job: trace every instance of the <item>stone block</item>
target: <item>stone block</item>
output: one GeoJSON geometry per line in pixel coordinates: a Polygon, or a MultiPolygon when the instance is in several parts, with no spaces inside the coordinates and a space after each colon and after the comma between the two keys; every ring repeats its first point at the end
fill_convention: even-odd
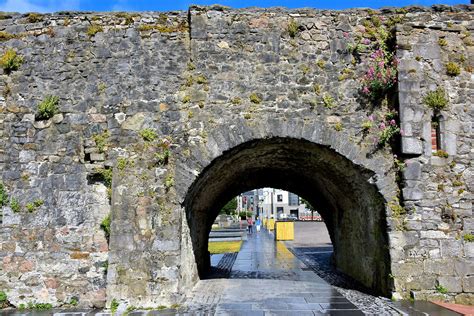
{"type": "Polygon", "coordinates": [[[464,292],[469,292],[473,293],[474,291],[474,276],[469,276],[462,278],[462,287],[464,292]]]}
{"type": "Polygon", "coordinates": [[[474,305],[474,293],[462,293],[455,296],[455,302],[456,304],[469,305],[474,305]]]}
{"type": "Polygon", "coordinates": [[[403,198],[406,200],[414,201],[422,199],[424,194],[422,190],[417,188],[405,188],[402,190],[403,196],[403,198]]]}
{"type": "Polygon", "coordinates": [[[90,154],[90,160],[93,161],[104,161],[105,159],[105,155],[102,153],[96,153],[94,152],[90,154]]]}
{"type": "Polygon", "coordinates": [[[462,282],[460,277],[444,276],[442,276],[438,277],[438,284],[444,287],[449,291],[447,292],[458,292],[456,293],[462,292],[462,282]]]}
{"type": "Polygon", "coordinates": [[[402,153],[407,154],[416,154],[421,155],[423,152],[423,148],[421,140],[418,139],[413,137],[402,137],[402,153]]]}
{"type": "Polygon", "coordinates": [[[464,253],[467,258],[474,258],[474,242],[466,242],[462,245],[464,245],[464,253]]]}
{"type": "Polygon", "coordinates": [[[406,166],[403,172],[404,179],[409,180],[419,180],[421,176],[421,165],[419,161],[413,160],[407,160],[406,162],[405,160],[406,166]]]}

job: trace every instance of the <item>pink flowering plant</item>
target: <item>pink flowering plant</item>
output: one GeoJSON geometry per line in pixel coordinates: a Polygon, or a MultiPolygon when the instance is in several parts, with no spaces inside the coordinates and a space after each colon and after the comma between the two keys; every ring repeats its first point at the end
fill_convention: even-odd
{"type": "Polygon", "coordinates": [[[374,115],[370,115],[367,120],[363,122],[362,126],[363,132],[371,132],[375,135],[374,140],[374,144],[382,147],[389,143],[395,135],[401,134],[403,133],[396,121],[397,113],[393,111],[390,111],[384,114],[374,115]]]}
{"type": "Polygon", "coordinates": [[[369,12],[369,17],[364,20],[355,30],[355,37],[354,42],[348,44],[347,51],[353,55],[359,61],[361,61],[362,53],[368,53],[368,58],[364,59],[366,72],[362,78],[362,85],[360,91],[363,97],[372,102],[378,101],[385,97],[387,93],[397,83],[397,60],[394,53],[395,49],[394,32],[394,27],[399,20],[396,16],[388,19],[378,15],[374,12],[369,12]]]}
{"type": "Polygon", "coordinates": [[[397,61],[393,54],[380,49],[378,49],[370,55],[368,62],[368,69],[362,79],[362,93],[372,101],[381,99],[387,92],[390,89],[396,84],[397,78],[397,61]]]}

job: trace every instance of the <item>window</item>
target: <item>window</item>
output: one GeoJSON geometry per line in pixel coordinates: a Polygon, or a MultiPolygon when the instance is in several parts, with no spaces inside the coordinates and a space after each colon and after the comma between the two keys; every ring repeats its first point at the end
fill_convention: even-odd
{"type": "Polygon", "coordinates": [[[288,204],[291,206],[298,206],[299,204],[299,199],[298,195],[297,195],[293,193],[289,192],[288,198],[289,200],[288,204]]]}
{"type": "Polygon", "coordinates": [[[277,196],[277,202],[282,202],[283,200],[283,195],[279,194],[277,196]]]}
{"type": "Polygon", "coordinates": [[[277,210],[277,214],[280,214],[284,212],[284,208],[282,207],[277,207],[276,210],[277,210]]]}
{"type": "Polygon", "coordinates": [[[431,142],[432,152],[435,152],[441,149],[441,142],[440,123],[440,118],[438,117],[433,117],[431,123],[431,142]]]}

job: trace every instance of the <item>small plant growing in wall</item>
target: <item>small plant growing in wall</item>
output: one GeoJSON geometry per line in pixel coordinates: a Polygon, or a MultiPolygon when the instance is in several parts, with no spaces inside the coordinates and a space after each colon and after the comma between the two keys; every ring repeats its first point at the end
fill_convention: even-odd
{"type": "Polygon", "coordinates": [[[86,32],[89,37],[94,37],[97,33],[102,32],[103,32],[103,27],[99,25],[95,24],[91,24],[93,25],[90,25],[86,32]]]}
{"type": "Polygon", "coordinates": [[[444,38],[440,38],[438,41],[439,46],[443,47],[448,45],[448,43],[446,39],[444,38]]]}
{"type": "Polygon", "coordinates": [[[250,94],[249,98],[252,103],[256,104],[260,104],[262,101],[262,99],[256,94],[258,93],[254,93],[250,94]]]}
{"type": "Polygon", "coordinates": [[[11,198],[10,201],[10,206],[13,212],[16,213],[20,212],[21,208],[21,206],[17,199],[13,198],[11,198]]]}
{"type": "Polygon", "coordinates": [[[446,294],[448,293],[448,289],[445,287],[439,284],[435,286],[435,290],[439,293],[442,294],[446,294]]]}
{"type": "Polygon", "coordinates": [[[7,295],[4,291],[0,291],[0,309],[3,308],[7,307],[8,305],[8,299],[7,295]]]}
{"type": "Polygon", "coordinates": [[[452,77],[458,76],[460,74],[461,70],[460,66],[457,63],[453,62],[448,62],[446,65],[446,74],[452,77]]]}
{"type": "Polygon", "coordinates": [[[432,153],[433,156],[437,156],[443,158],[448,158],[449,156],[449,154],[445,151],[440,149],[440,150],[435,151],[437,152],[432,153]]]}
{"type": "Polygon", "coordinates": [[[299,29],[299,25],[298,24],[294,19],[290,19],[290,20],[288,23],[287,29],[288,33],[291,38],[295,38],[298,33],[299,29]]]}
{"type": "Polygon", "coordinates": [[[9,200],[7,192],[3,184],[3,183],[0,182],[0,207],[6,206],[9,202],[9,200]]]}
{"type": "Polygon", "coordinates": [[[139,133],[143,140],[147,142],[151,142],[155,140],[158,136],[156,132],[152,129],[150,128],[146,128],[142,130],[139,133]]]}
{"type": "Polygon", "coordinates": [[[110,212],[102,221],[100,225],[100,227],[104,232],[106,238],[108,243],[110,236],[110,225],[111,221],[110,212]]]}
{"type": "Polygon", "coordinates": [[[470,233],[466,234],[463,235],[463,240],[467,242],[474,242],[474,235],[470,233]]]}
{"type": "Polygon", "coordinates": [[[157,152],[155,153],[155,157],[157,165],[159,165],[159,166],[168,164],[169,158],[171,153],[170,151],[170,147],[171,143],[168,139],[164,139],[161,143],[159,147],[157,152]]]}
{"type": "Polygon", "coordinates": [[[19,69],[23,62],[23,57],[19,56],[15,50],[11,48],[10,48],[5,51],[0,60],[0,63],[5,73],[8,74],[19,69]]]}
{"type": "Polygon", "coordinates": [[[107,130],[106,130],[101,133],[93,135],[93,138],[100,153],[104,153],[107,147],[109,136],[110,138],[110,132],[107,130]]]}
{"type": "Polygon", "coordinates": [[[446,94],[443,88],[439,87],[436,90],[428,92],[424,98],[423,97],[423,102],[430,108],[436,111],[438,111],[442,110],[446,108],[448,104],[448,99],[446,98],[446,94]]]}
{"type": "Polygon", "coordinates": [[[333,126],[335,130],[339,132],[343,130],[343,124],[340,122],[338,122],[333,125],[335,126],[333,126]]]}
{"type": "Polygon", "coordinates": [[[240,105],[242,102],[240,97],[234,97],[231,101],[232,104],[235,105],[240,105]]]}
{"type": "Polygon", "coordinates": [[[43,15],[38,13],[29,13],[26,18],[26,20],[30,23],[35,23],[42,22],[43,20],[43,15]]]}
{"type": "Polygon", "coordinates": [[[165,178],[164,184],[166,191],[169,191],[170,188],[174,186],[174,180],[173,176],[169,175],[165,178]]]}
{"type": "Polygon", "coordinates": [[[37,120],[47,120],[53,117],[54,115],[59,113],[59,108],[58,106],[59,102],[59,98],[56,96],[50,96],[52,95],[48,96],[38,105],[38,109],[36,117],[37,120]]]}
{"type": "Polygon", "coordinates": [[[322,101],[325,108],[330,108],[328,109],[335,107],[336,105],[334,98],[330,95],[328,94],[324,94],[322,97],[322,101]]]}
{"type": "Polygon", "coordinates": [[[118,301],[114,298],[113,300],[112,298],[111,305],[111,312],[114,314],[117,310],[119,306],[119,305],[118,301]]]}

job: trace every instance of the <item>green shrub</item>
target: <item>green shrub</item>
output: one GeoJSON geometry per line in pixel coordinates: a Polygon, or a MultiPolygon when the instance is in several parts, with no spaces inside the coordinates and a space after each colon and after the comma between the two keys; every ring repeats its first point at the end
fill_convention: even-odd
{"type": "Polygon", "coordinates": [[[35,211],[36,208],[33,203],[28,203],[24,206],[26,207],[27,211],[31,213],[35,211]]]}
{"type": "Polygon", "coordinates": [[[92,37],[96,35],[97,33],[102,32],[103,32],[103,27],[99,25],[95,24],[91,24],[87,30],[86,34],[90,37],[92,37]]]}
{"type": "Polygon", "coordinates": [[[39,120],[46,120],[52,118],[54,115],[59,113],[59,109],[58,106],[59,102],[59,98],[56,96],[52,96],[50,95],[45,98],[38,106],[38,112],[36,118],[39,120]]]}
{"type": "Polygon", "coordinates": [[[368,131],[372,128],[374,124],[373,121],[367,120],[365,121],[361,124],[361,127],[363,131],[368,131]]]}
{"type": "Polygon", "coordinates": [[[423,102],[429,107],[434,110],[438,110],[436,111],[442,110],[446,108],[448,104],[448,100],[445,93],[444,89],[440,87],[439,86],[436,90],[428,92],[426,96],[423,98],[423,102]]]}
{"type": "Polygon", "coordinates": [[[207,78],[203,75],[199,75],[196,79],[196,82],[199,84],[207,84],[208,82],[207,78]]]}
{"type": "Polygon", "coordinates": [[[19,56],[15,50],[11,48],[10,48],[5,51],[0,60],[0,63],[6,74],[8,74],[19,69],[23,62],[23,57],[19,56]]]}
{"type": "Polygon", "coordinates": [[[78,304],[78,299],[76,297],[72,297],[69,303],[71,306],[77,306],[78,304]]]}
{"type": "Polygon", "coordinates": [[[107,145],[108,143],[108,138],[110,137],[110,133],[107,129],[103,132],[98,134],[94,134],[93,137],[93,138],[100,153],[104,153],[107,145]]]}
{"type": "Polygon", "coordinates": [[[240,105],[241,103],[242,102],[240,97],[234,97],[231,101],[232,104],[235,105],[240,105]]]}
{"type": "Polygon", "coordinates": [[[460,66],[456,63],[452,62],[448,62],[446,65],[446,74],[453,77],[459,75],[461,71],[460,66]]]}
{"type": "Polygon", "coordinates": [[[7,302],[8,298],[7,299],[7,295],[4,291],[0,291],[0,305],[2,305],[7,302]]]}
{"type": "Polygon", "coordinates": [[[43,15],[38,13],[29,13],[26,19],[29,23],[37,23],[43,21],[43,15]]]}
{"type": "Polygon", "coordinates": [[[249,98],[252,103],[256,104],[260,104],[262,101],[262,99],[255,93],[251,93],[253,94],[250,94],[249,98]]]}
{"type": "Polygon", "coordinates": [[[323,103],[324,107],[328,108],[332,108],[336,106],[334,99],[331,95],[327,94],[324,94],[322,98],[323,103]]]}
{"type": "Polygon", "coordinates": [[[165,188],[167,191],[172,187],[174,186],[174,180],[173,176],[170,175],[166,177],[164,183],[165,188]]]}
{"type": "Polygon", "coordinates": [[[16,198],[11,198],[10,201],[10,206],[12,210],[14,213],[18,213],[21,209],[21,205],[19,204],[18,200],[14,199],[16,198]]]}
{"type": "Polygon", "coordinates": [[[18,35],[12,34],[7,32],[1,31],[0,32],[0,42],[5,41],[7,41],[14,38],[18,37],[18,35]]]}
{"type": "Polygon", "coordinates": [[[444,47],[445,45],[446,47],[448,43],[446,39],[444,38],[440,38],[438,41],[439,46],[444,47]]]}
{"type": "Polygon", "coordinates": [[[298,33],[299,29],[299,25],[297,23],[294,19],[291,19],[288,24],[287,29],[288,32],[290,37],[293,38],[295,38],[298,33]]]}
{"type": "Polygon", "coordinates": [[[38,310],[49,310],[53,308],[52,304],[48,303],[36,303],[35,305],[34,303],[33,309],[38,310]]]}
{"type": "Polygon", "coordinates": [[[6,206],[7,205],[9,201],[8,199],[8,195],[3,184],[3,183],[0,182],[0,207],[6,206]]]}
{"type": "Polygon", "coordinates": [[[446,151],[442,150],[437,150],[436,152],[432,153],[433,156],[437,156],[443,158],[448,158],[449,156],[449,155],[446,151]]]}
{"type": "Polygon", "coordinates": [[[469,242],[474,242],[474,235],[470,233],[466,234],[463,237],[464,241],[469,242]]]}
{"type": "Polygon", "coordinates": [[[100,225],[100,228],[104,231],[106,239],[109,240],[110,234],[110,229],[111,219],[110,212],[102,221],[100,225]]]}
{"type": "Polygon", "coordinates": [[[116,312],[119,306],[119,304],[115,298],[111,301],[111,312],[114,313],[116,312]]]}
{"type": "Polygon", "coordinates": [[[448,293],[448,289],[443,286],[438,284],[438,285],[435,286],[436,291],[439,293],[444,294],[448,293]]]}
{"type": "Polygon", "coordinates": [[[41,199],[38,199],[33,202],[33,203],[35,207],[41,207],[44,203],[45,202],[41,199]]]}
{"type": "Polygon", "coordinates": [[[339,132],[343,130],[343,124],[340,122],[338,122],[333,125],[335,126],[333,126],[335,130],[339,132]]]}
{"type": "Polygon", "coordinates": [[[147,142],[151,142],[155,140],[158,136],[156,132],[152,129],[151,128],[148,128],[141,130],[139,133],[143,140],[147,142]]]}
{"type": "Polygon", "coordinates": [[[165,165],[168,163],[170,155],[170,150],[166,148],[162,148],[160,152],[155,153],[155,157],[157,161],[157,165],[165,165]]]}

